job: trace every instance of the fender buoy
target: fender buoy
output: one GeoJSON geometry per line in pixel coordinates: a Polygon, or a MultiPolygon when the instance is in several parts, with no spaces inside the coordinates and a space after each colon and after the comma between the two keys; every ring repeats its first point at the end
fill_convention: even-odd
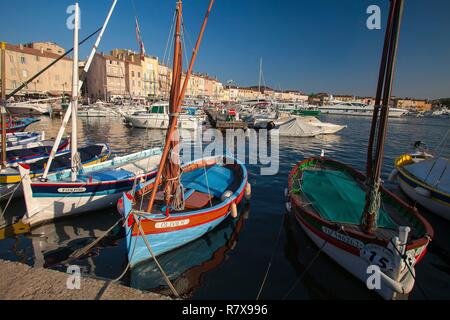
{"type": "Polygon", "coordinates": [[[287,198],[289,196],[289,192],[288,188],[285,188],[284,191],[284,196],[287,198]]]}
{"type": "Polygon", "coordinates": [[[233,202],[231,205],[231,215],[233,219],[236,219],[238,216],[238,212],[236,203],[233,202]]]}
{"type": "Polygon", "coordinates": [[[245,199],[248,201],[252,200],[251,199],[251,192],[252,194],[251,188],[251,184],[249,183],[247,183],[245,189],[245,199]]]}

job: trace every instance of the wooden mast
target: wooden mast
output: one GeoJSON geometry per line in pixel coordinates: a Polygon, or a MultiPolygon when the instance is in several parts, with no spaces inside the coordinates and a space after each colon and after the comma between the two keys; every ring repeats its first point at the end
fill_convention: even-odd
{"type": "Polygon", "coordinates": [[[387,134],[387,129],[392,88],[394,76],[401,22],[403,11],[403,0],[391,0],[390,18],[389,19],[384,48],[377,93],[376,102],[381,102],[382,98],[381,113],[378,118],[378,108],[375,108],[368,151],[368,159],[371,162],[367,164],[368,174],[368,185],[366,197],[366,204],[363,216],[363,226],[366,232],[372,232],[377,228],[376,223],[378,214],[381,204],[380,188],[381,182],[381,174],[384,152],[384,146],[387,134]],[[374,158],[372,158],[373,146],[375,139],[375,133],[377,137],[377,143],[374,158]]]}
{"type": "Polygon", "coordinates": [[[71,178],[74,183],[77,179],[79,161],[77,137],[77,119],[78,99],[79,89],[78,87],[79,81],[78,58],[79,60],[78,45],[79,23],[79,7],[78,3],[75,3],[75,12],[74,35],[73,65],[72,82],[72,122],[71,145],[71,178]]]}
{"type": "Polygon", "coordinates": [[[1,169],[6,169],[6,150],[7,146],[6,123],[6,64],[5,66],[6,60],[6,43],[2,41],[1,46],[1,93],[1,103],[0,107],[1,119],[1,159],[1,169]]]}
{"type": "MultiPolygon", "coordinates": [[[[193,68],[197,55],[203,36],[212,7],[214,3],[214,0],[210,0],[210,3],[206,13],[202,27],[195,47],[193,51],[192,57],[184,80],[182,89],[177,100],[177,106],[176,113],[169,116],[177,118],[180,108],[181,104],[184,99],[185,95],[193,68]]],[[[161,181],[162,175],[169,153],[171,145],[170,141],[176,128],[177,121],[170,121],[169,128],[166,137],[166,141],[164,149],[162,155],[160,164],[150,197],[147,212],[151,212],[153,208],[154,203],[157,191],[161,181]]],[[[177,3],[177,22],[179,18],[181,22],[182,0],[177,3]]],[[[175,59],[179,53],[181,58],[181,47],[176,54],[174,51],[174,70],[175,68],[175,59]]],[[[179,30],[175,32],[175,37],[181,32],[179,30]]],[[[174,82],[172,78],[172,84],[174,82]]],[[[171,92],[172,94],[173,86],[171,92]]]]}

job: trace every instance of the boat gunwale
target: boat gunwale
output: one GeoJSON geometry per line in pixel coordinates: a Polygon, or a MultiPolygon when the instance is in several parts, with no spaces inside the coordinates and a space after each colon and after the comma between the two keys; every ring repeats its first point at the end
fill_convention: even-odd
{"type": "MultiPolygon", "coordinates": [[[[414,208],[407,204],[406,202],[390,191],[381,186],[381,191],[397,203],[407,212],[423,226],[425,235],[408,243],[406,249],[407,251],[417,249],[421,247],[426,247],[429,242],[434,236],[434,230],[427,220],[414,208]]],[[[365,175],[353,168],[345,164],[328,158],[313,157],[304,160],[297,164],[290,172],[288,180],[288,187],[290,192],[292,190],[294,181],[293,176],[301,170],[300,167],[314,161],[326,163],[330,163],[340,168],[345,170],[360,181],[365,181],[365,175]]],[[[301,205],[301,201],[291,196],[289,201],[293,202],[297,209],[318,222],[319,224],[324,225],[335,231],[337,231],[345,227],[343,224],[335,223],[324,218],[301,205]],[[338,226],[340,227],[339,229],[335,228],[338,226]]],[[[369,234],[349,228],[345,228],[345,233],[354,235],[357,238],[362,239],[368,242],[376,242],[384,246],[388,245],[389,241],[373,234],[369,234]]]]}

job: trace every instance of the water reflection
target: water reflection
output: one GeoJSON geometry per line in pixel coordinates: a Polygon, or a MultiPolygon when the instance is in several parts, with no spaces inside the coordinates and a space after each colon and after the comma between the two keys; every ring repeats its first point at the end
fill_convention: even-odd
{"type": "MultiPolygon", "coordinates": [[[[186,296],[203,299],[255,299],[267,269],[285,208],[284,190],[289,172],[294,164],[309,156],[318,156],[323,149],[327,156],[349,164],[361,171],[365,169],[367,143],[370,126],[370,118],[322,116],[320,120],[349,126],[337,135],[321,136],[314,138],[280,138],[280,166],[278,174],[271,176],[260,176],[261,164],[248,165],[249,179],[252,186],[253,199],[250,204],[251,214],[247,220],[230,221],[194,243],[161,257],[161,262],[174,281],[177,289],[186,296]],[[244,233],[240,231],[245,224],[244,233]]],[[[267,299],[314,299],[334,298],[355,299],[377,298],[365,289],[363,285],[321,253],[311,268],[307,268],[317,253],[317,248],[303,232],[296,221],[285,219],[281,240],[262,298],[267,299]],[[296,281],[297,286],[286,296],[296,281]]],[[[0,259],[19,261],[35,266],[43,266],[65,271],[67,260],[72,253],[90,243],[116,222],[118,218],[115,208],[99,212],[95,212],[50,224],[34,229],[31,235],[21,236],[0,241],[0,259]]],[[[124,126],[119,118],[79,119],[79,129],[80,144],[105,142],[109,144],[115,154],[130,153],[161,144],[165,137],[165,132],[158,130],[132,129],[124,126]]],[[[450,239],[448,235],[450,223],[425,211],[423,213],[435,229],[436,235],[423,262],[417,266],[417,279],[429,298],[447,298],[450,291],[450,239]]],[[[412,143],[419,140],[424,141],[431,150],[438,146],[449,127],[449,120],[408,118],[390,120],[382,177],[387,178],[392,169],[395,157],[411,150],[412,143]]],[[[81,266],[86,274],[112,279],[120,275],[128,263],[122,228],[118,228],[86,256],[72,262],[81,266]]],[[[144,289],[156,289],[167,293],[162,277],[151,262],[135,270],[124,279],[125,283],[144,289]]],[[[56,137],[61,121],[43,118],[41,122],[31,125],[30,130],[45,130],[48,137],[56,137]]],[[[26,209],[23,200],[11,203],[5,218],[12,220],[23,215],[26,209]]],[[[424,299],[420,290],[415,290],[410,298],[424,299]]],[[[443,156],[450,157],[449,140],[443,149],[443,156]]],[[[394,183],[389,187],[399,192],[394,183]]]]}
{"type": "MultiPolygon", "coordinates": [[[[216,268],[224,261],[228,258],[228,252],[234,249],[238,242],[238,236],[250,214],[250,208],[245,206],[242,210],[238,219],[227,219],[215,229],[208,233],[203,237],[178,249],[158,257],[158,261],[163,267],[169,278],[180,295],[185,298],[189,298],[195,289],[200,287],[203,275],[209,271],[216,268]]],[[[133,268],[130,273],[130,286],[138,289],[156,291],[170,296],[171,292],[167,287],[154,261],[152,260],[147,262],[140,264],[133,268]]]]}

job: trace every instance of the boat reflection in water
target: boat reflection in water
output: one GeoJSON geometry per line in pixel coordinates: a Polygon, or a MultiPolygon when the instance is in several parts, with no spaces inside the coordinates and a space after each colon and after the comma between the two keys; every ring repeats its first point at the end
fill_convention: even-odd
{"type": "Polygon", "coordinates": [[[120,217],[112,209],[109,213],[105,211],[101,211],[94,213],[88,217],[78,217],[66,219],[53,223],[46,224],[32,229],[31,233],[25,237],[31,241],[33,251],[27,259],[32,259],[30,265],[37,267],[41,267],[60,270],[65,272],[68,265],[75,265],[79,266],[84,274],[94,275],[107,278],[111,278],[120,274],[124,265],[126,265],[126,256],[123,248],[120,243],[124,237],[124,231],[119,225],[94,248],[77,260],[69,261],[71,255],[77,251],[85,247],[103,235],[120,217]],[[105,256],[101,259],[97,259],[101,252],[105,256]],[[110,259],[114,258],[114,264],[110,259]]]}
{"type": "MultiPolygon", "coordinates": [[[[189,298],[193,294],[195,290],[201,286],[202,276],[206,273],[216,268],[228,258],[228,253],[236,247],[238,241],[238,237],[250,213],[250,207],[246,204],[240,211],[240,216],[236,219],[227,218],[224,222],[201,238],[169,253],[159,256],[158,261],[172,282],[178,293],[184,298],[189,298]]],[[[130,272],[130,286],[137,289],[146,290],[163,294],[170,295],[171,291],[167,286],[158,268],[153,260],[148,260],[147,262],[141,263],[132,268],[130,272]]]]}

